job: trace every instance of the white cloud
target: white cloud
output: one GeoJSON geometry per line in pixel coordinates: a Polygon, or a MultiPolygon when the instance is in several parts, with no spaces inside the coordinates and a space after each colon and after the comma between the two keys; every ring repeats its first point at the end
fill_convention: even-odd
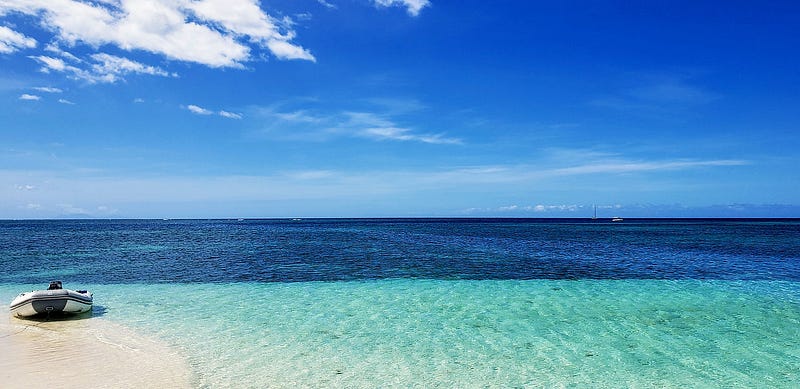
{"type": "MultiPolygon", "coordinates": [[[[593,209],[592,206],[573,204],[537,204],[535,205],[516,205],[502,206],[495,208],[474,208],[465,211],[468,213],[511,213],[515,214],[536,213],[569,214],[588,213],[593,209]]],[[[597,208],[612,208],[616,206],[600,206],[597,208]]]]}
{"type": "Polygon", "coordinates": [[[22,94],[19,98],[20,100],[35,101],[41,100],[41,97],[36,95],[28,94],[22,94]]]}
{"type": "Polygon", "coordinates": [[[34,59],[41,63],[43,66],[40,71],[47,73],[52,70],[55,71],[64,71],[67,67],[65,61],[61,59],[47,56],[31,56],[28,58],[34,59]]]}
{"type": "Polygon", "coordinates": [[[349,111],[343,113],[347,118],[347,125],[357,127],[390,127],[395,125],[392,121],[382,115],[369,112],[355,112],[349,111]]]}
{"type": "Polygon", "coordinates": [[[61,213],[65,215],[88,215],[91,214],[84,209],[79,207],[74,206],[71,204],[57,204],[57,206],[61,209],[61,213]]]}
{"type": "Polygon", "coordinates": [[[540,204],[532,207],[526,207],[526,210],[532,210],[536,212],[558,211],[562,211],[575,212],[583,209],[583,206],[575,205],[574,204],[570,205],[544,205],[540,204]]]}
{"type": "Polygon", "coordinates": [[[70,105],[75,105],[75,103],[69,100],[65,99],[61,98],[63,99],[59,99],[58,102],[63,104],[70,105]]]}
{"type": "Polygon", "coordinates": [[[142,98],[136,98],[132,101],[135,103],[143,103],[146,101],[142,98]]]}
{"type": "Polygon", "coordinates": [[[41,92],[48,93],[62,93],[63,91],[61,89],[52,87],[34,87],[33,89],[41,92]]]}
{"type": "Polygon", "coordinates": [[[60,47],[54,42],[51,42],[44,48],[46,52],[52,53],[57,55],[65,59],[75,63],[79,63],[83,61],[76,56],[64,50],[60,47]]]}
{"type": "Polygon", "coordinates": [[[318,3],[329,9],[334,9],[338,8],[333,4],[325,0],[317,0],[318,3]]]}
{"type": "Polygon", "coordinates": [[[229,32],[237,36],[249,36],[251,41],[258,42],[261,46],[265,46],[277,57],[283,59],[299,59],[315,61],[314,57],[308,50],[290,42],[295,36],[295,32],[287,28],[285,33],[280,33],[277,23],[285,27],[293,23],[288,19],[284,22],[280,22],[261,11],[257,2],[246,0],[233,1],[225,0],[207,0],[188,3],[187,7],[193,11],[195,15],[212,23],[220,25],[229,32]]]}
{"type": "MultiPolygon", "coordinates": [[[[0,26],[0,53],[9,54],[27,48],[34,48],[38,45],[35,39],[28,37],[9,28],[4,26],[0,26]]],[[[0,5],[0,12],[2,9],[2,5],[0,5]]],[[[2,15],[1,11],[0,15],[2,15]]]]}
{"type": "MultiPolygon", "coordinates": [[[[291,42],[295,36],[288,23],[277,20],[263,11],[256,0],[152,0],[146,1],[126,0],[95,2],[76,0],[6,0],[0,6],[0,14],[15,11],[37,18],[42,26],[55,34],[56,40],[70,46],[84,45],[94,49],[109,44],[127,51],[141,50],[164,56],[173,60],[198,63],[211,67],[242,67],[244,63],[252,59],[252,49],[266,49],[280,59],[301,59],[315,61],[313,55],[306,49],[291,42]]],[[[146,70],[144,74],[154,74],[146,70]]]]}
{"type": "Polygon", "coordinates": [[[296,111],[284,113],[282,112],[272,112],[272,115],[280,119],[288,122],[301,123],[318,123],[323,122],[324,118],[315,116],[304,110],[300,110],[296,111]]]}
{"type": "Polygon", "coordinates": [[[100,205],[96,207],[96,211],[94,214],[103,216],[107,216],[116,214],[119,212],[118,209],[108,206],[104,205],[100,205]]]}
{"type": "MultiPolygon", "coordinates": [[[[276,17],[267,13],[258,0],[0,0],[0,16],[16,13],[23,14],[51,35],[43,50],[28,57],[43,65],[41,72],[62,72],[69,78],[97,83],[111,83],[119,81],[127,74],[176,76],[156,66],[137,62],[117,53],[114,57],[97,51],[103,47],[110,53],[117,49],[131,53],[144,52],[164,57],[169,60],[195,63],[214,68],[244,68],[248,62],[262,60],[267,53],[279,59],[317,61],[311,51],[296,42],[295,21],[287,16],[276,17]]],[[[37,40],[0,25],[0,53],[11,53],[24,49],[31,49],[37,46],[37,40]]],[[[416,16],[430,4],[430,0],[372,0],[377,7],[404,7],[409,15],[416,16]]],[[[336,8],[330,1],[317,0],[323,7],[336,8]]],[[[306,20],[309,13],[296,13],[298,20],[306,20]]]]}
{"type": "Polygon", "coordinates": [[[380,140],[409,141],[414,141],[433,144],[462,144],[463,142],[457,138],[448,138],[441,134],[424,134],[416,133],[410,129],[397,126],[392,120],[377,114],[364,112],[345,112],[348,118],[347,122],[339,127],[350,129],[356,136],[380,140]]]}
{"type": "Polygon", "coordinates": [[[225,118],[234,119],[242,119],[243,116],[240,114],[223,110],[217,112],[192,104],[188,104],[190,105],[185,106],[186,109],[195,114],[202,115],[206,116],[215,114],[225,118]]]}
{"type": "Polygon", "coordinates": [[[551,170],[554,175],[570,175],[585,174],[608,173],[627,173],[653,171],[674,170],[680,170],[703,167],[732,166],[737,166],[746,165],[747,161],[737,160],[668,160],[664,161],[628,161],[600,162],[564,168],[560,168],[551,170]]]}
{"type": "Polygon", "coordinates": [[[264,133],[290,133],[284,139],[315,141],[323,141],[342,136],[363,138],[379,141],[406,141],[433,144],[463,144],[462,139],[450,137],[440,133],[423,133],[410,128],[406,128],[396,123],[394,117],[394,112],[385,112],[387,107],[383,107],[384,113],[345,111],[324,114],[305,109],[281,112],[274,107],[261,107],[255,110],[255,114],[264,119],[267,124],[264,133]]]}
{"type": "Polygon", "coordinates": [[[159,68],[151,66],[145,65],[141,63],[124,58],[102,53],[91,55],[91,58],[97,62],[91,66],[94,74],[103,79],[107,78],[116,80],[116,77],[127,74],[144,74],[169,77],[168,76],[176,77],[177,75],[173,73],[169,73],[159,68]]]}
{"type": "Polygon", "coordinates": [[[220,115],[220,116],[232,119],[241,119],[243,115],[239,114],[230,112],[222,110],[217,113],[220,115]]]}
{"type": "Polygon", "coordinates": [[[267,47],[279,58],[284,59],[302,59],[314,62],[316,61],[315,57],[307,50],[283,40],[271,39],[266,42],[267,47]]]}
{"type": "Polygon", "coordinates": [[[29,58],[34,59],[42,65],[40,71],[44,73],[58,72],[65,73],[71,78],[76,79],[82,79],[94,82],[103,81],[100,78],[93,75],[89,72],[72,65],[68,65],[63,59],[47,56],[39,55],[41,56],[30,56],[29,58]]]}
{"type": "Polygon", "coordinates": [[[374,127],[364,129],[357,134],[361,136],[378,140],[414,141],[433,144],[462,144],[461,140],[454,138],[447,138],[440,134],[414,134],[410,129],[393,127],[374,127]]]}
{"type": "MultiPolygon", "coordinates": [[[[727,203],[711,205],[706,205],[675,203],[664,204],[652,203],[635,203],[617,204],[596,205],[598,210],[605,211],[597,216],[603,221],[610,221],[611,216],[618,215],[635,218],[672,217],[688,217],[692,218],[705,217],[782,217],[780,215],[800,215],[800,206],[776,203],[766,204],[753,204],[727,203]]],[[[593,215],[594,205],[557,204],[555,205],[539,204],[524,206],[513,205],[493,208],[489,207],[475,207],[464,209],[460,214],[501,216],[512,214],[518,216],[534,214],[538,217],[544,216],[559,217],[570,217],[587,219],[593,215]]]]}
{"type": "Polygon", "coordinates": [[[375,4],[379,6],[385,7],[396,6],[405,7],[409,15],[414,16],[418,16],[421,10],[426,7],[430,5],[430,0],[374,0],[375,4]]]}
{"type": "Polygon", "coordinates": [[[213,114],[213,111],[200,107],[199,106],[190,104],[191,105],[186,106],[186,109],[195,114],[202,115],[209,115],[213,114]]]}
{"type": "MultiPolygon", "coordinates": [[[[177,75],[156,67],[146,65],[129,59],[102,53],[96,53],[83,60],[78,60],[81,67],[68,64],[64,59],[47,56],[29,56],[43,65],[40,70],[45,73],[60,72],[67,74],[70,78],[83,80],[93,83],[113,83],[122,79],[127,74],[144,74],[169,77],[176,77],[177,75]]],[[[58,88],[48,88],[47,92],[55,92],[58,88]]],[[[69,61],[75,61],[74,57],[66,57],[69,61]]]]}
{"type": "Polygon", "coordinates": [[[516,205],[502,206],[495,208],[473,208],[465,210],[465,213],[488,213],[486,214],[505,213],[521,214],[530,213],[554,213],[559,214],[570,213],[574,214],[580,212],[587,212],[591,210],[591,206],[572,204],[558,204],[554,205],[550,204],[538,204],[534,205],[516,205]]]}

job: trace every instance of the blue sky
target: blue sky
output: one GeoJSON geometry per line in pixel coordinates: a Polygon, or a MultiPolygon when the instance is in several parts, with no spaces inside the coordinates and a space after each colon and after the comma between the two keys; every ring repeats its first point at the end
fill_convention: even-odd
{"type": "Polygon", "coordinates": [[[702,1],[643,2],[595,1],[535,2],[531,1],[323,0],[262,1],[248,0],[0,0],[0,218],[112,217],[353,217],[442,216],[589,217],[596,203],[600,217],[800,217],[800,7],[796,2],[702,1]]]}

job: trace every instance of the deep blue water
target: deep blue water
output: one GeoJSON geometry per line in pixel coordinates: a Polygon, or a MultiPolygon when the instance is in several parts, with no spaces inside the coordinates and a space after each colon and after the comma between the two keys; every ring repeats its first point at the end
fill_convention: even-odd
{"type": "Polygon", "coordinates": [[[800,220],[667,219],[627,219],[622,223],[573,219],[353,219],[249,220],[88,220],[0,221],[0,283],[40,283],[51,278],[67,279],[72,283],[110,284],[115,283],[267,282],[368,280],[395,278],[493,280],[554,279],[681,279],[724,280],[800,280],[800,220]]]}

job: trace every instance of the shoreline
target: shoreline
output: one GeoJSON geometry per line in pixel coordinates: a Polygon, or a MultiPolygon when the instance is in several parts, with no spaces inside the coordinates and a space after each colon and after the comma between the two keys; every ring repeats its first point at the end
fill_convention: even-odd
{"type": "Polygon", "coordinates": [[[190,388],[191,374],[186,359],[163,343],[139,334],[124,326],[97,317],[61,318],[50,320],[32,320],[13,317],[6,308],[0,311],[3,318],[0,323],[0,379],[5,387],[18,388],[60,387],[68,388],[103,387],[130,388],[153,387],[190,388]]]}

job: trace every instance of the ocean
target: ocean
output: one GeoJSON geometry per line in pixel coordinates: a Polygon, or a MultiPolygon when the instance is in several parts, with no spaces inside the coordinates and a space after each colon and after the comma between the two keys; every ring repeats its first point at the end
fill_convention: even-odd
{"type": "Polygon", "coordinates": [[[7,303],[22,291],[44,288],[51,279],[63,280],[65,288],[92,290],[96,302],[90,320],[110,321],[164,342],[188,361],[193,387],[397,387],[444,388],[626,387],[649,388],[694,387],[795,387],[800,380],[800,219],[626,219],[623,223],[574,219],[236,219],[232,220],[86,220],[0,221],[0,298],[7,303]]]}

